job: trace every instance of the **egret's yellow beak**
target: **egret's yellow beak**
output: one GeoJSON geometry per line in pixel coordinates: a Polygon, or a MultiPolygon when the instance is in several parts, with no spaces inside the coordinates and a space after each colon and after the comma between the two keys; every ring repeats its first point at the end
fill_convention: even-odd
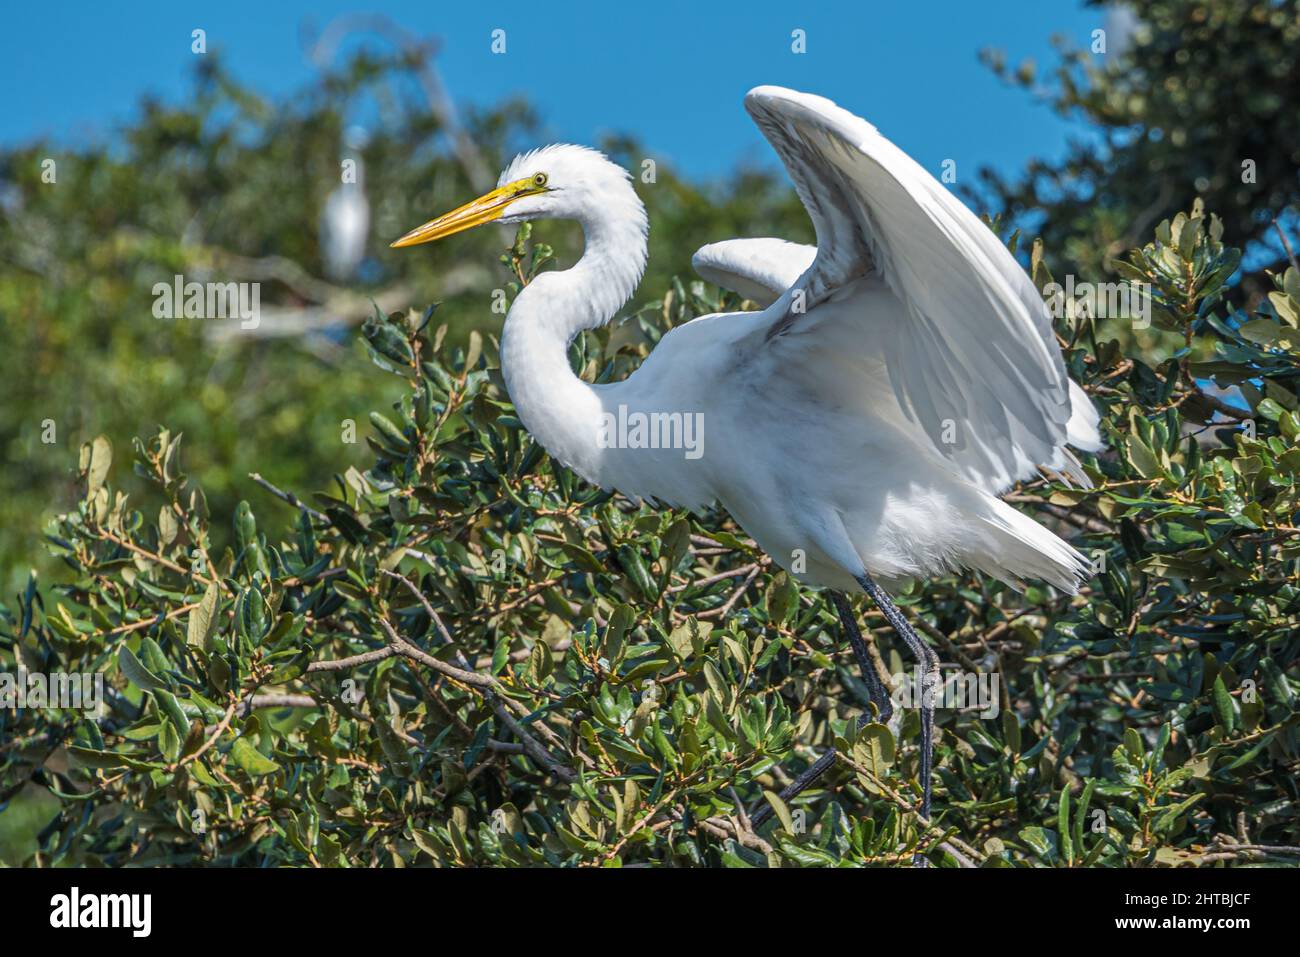
{"type": "Polygon", "coordinates": [[[391,248],[400,248],[430,242],[495,220],[502,216],[509,205],[518,199],[546,191],[544,178],[539,185],[537,177],[528,177],[500,187],[412,230],[391,244],[391,248]]]}

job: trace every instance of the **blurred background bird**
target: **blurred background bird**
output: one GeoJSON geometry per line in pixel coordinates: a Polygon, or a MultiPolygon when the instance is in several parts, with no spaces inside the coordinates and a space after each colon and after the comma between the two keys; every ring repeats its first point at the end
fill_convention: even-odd
{"type": "Polygon", "coordinates": [[[368,139],[364,127],[352,126],[345,135],[340,164],[340,184],[329,194],[322,211],[320,226],[320,248],[327,275],[336,282],[348,280],[353,276],[365,255],[365,247],[370,225],[370,209],[365,190],[365,171],[362,153],[368,139]]]}

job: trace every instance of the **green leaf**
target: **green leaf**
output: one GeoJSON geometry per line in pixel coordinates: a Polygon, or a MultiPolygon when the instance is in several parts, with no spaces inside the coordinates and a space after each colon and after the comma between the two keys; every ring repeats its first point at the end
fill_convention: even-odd
{"type": "Polygon", "coordinates": [[[171,544],[176,538],[179,532],[179,525],[175,514],[171,508],[165,505],[160,507],[158,521],[160,544],[164,547],[171,544]]]}
{"type": "Polygon", "coordinates": [[[86,474],[88,497],[92,497],[104,486],[112,461],[112,445],[105,436],[100,435],[82,447],[81,470],[86,474]]]}
{"type": "Polygon", "coordinates": [[[588,549],[577,544],[566,541],[561,541],[554,544],[559,548],[584,571],[599,574],[605,573],[607,569],[588,549]]]}
{"type": "Polygon", "coordinates": [[[724,708],[729,707],[732,699],[730,688],[712,661],[705,661],[703,670],[706,682],[718,701],[724,708]]]}
{"type": "Polygon", "coordinates": [[[1019,838],[1042,860],[1049,861],[1056,857],[1056,835],[1036,825],[1023,828],[1019,831],[1019,838]]]}
{"type": "Polygon", "coordinates": [[[886,725],[878,722],[870,722],[858,729],[857,738],[852,750],[852,756],[855,762],[865,767],[875,778],[884,779],[895,760],[895,741],[892,733],[886,725]]]}
{"type": "Polygon", "coordinates": [[[87,767],[107,770],[127,766],[128,762],[127,757],[115,752],[78,746],[69,746],[67,750],[78,762],[87,767]]]}
{"type": "Polygon", "coordinates": [[[1126,447],[1129,461],[1140,476],[1147,478],[1155,478],[1161,475],[1160,465],[1150,447],[1138,437],[1135,432],[1127,436],[1126,447]]]}
{"type": "Polygon", "coordinates": [[[1021,751],[1022,741],[1019,717],[1012,709],[1004,709],[1001,713],[1001,719],[1003,730],[1003,739],[1012,755],[1019,755],[1021,751]]]}
{"type": "Polygon", "coordinates": [[[1142,761],[1145,751],[1141,737],[1135,728],[1129,727],[1124,730],[1124,747],[1130,758],[1133,762],[1138,763],[1142,761]]]}
{"type": "Polygon", "coordinates": [[[622,545],[617,548],[616,552],[620,566],[646,599],[652,602],[658,598],[658,589],[650,576],[643,559],[638,549],[631,545],[622,545]]]}
{"type": "Polygon", "coordinates": [[[1058,837],[1061,856],[1067,864],[1071,862],[1074,856],[1070,820],[1070,795],[1068,789],[1062,789],[1058,805],[1058,837]]]}
{"type": "Polygon", "coordinates": [[[279,765],[256,749],[248,739],[241,736],[235,740],[230,752],[231,756],[239,768],[247,775],[254,778],[264,776],[280,770],[279,765]]]}
{"type": "Polygon", "coordinates": [[[1096,783],[1095,779],[1089,778],[1086,783],[1075,812],[1073,827],[1073,845],[1077,853],[1082,853],[1084,848],[1083,836],[1088,812],[1096,783]]]}
{"type": "Polygon", "coordinates": [[[602,656],[607,660],[612,668],[616,669],[623,656],[626,645],[626,636],[635,623],[636,618],[635,613],[629,605],[619,603],[609,617],[601,647],[602,656]]]}
{"type": "Polygon", "coordinates": [[[764,789],[763,795],[779,820],[784,830],[791,835],[795,835],[795,828],[792,816],[785,803],[777,793],[764,789]]]}
{"type": "Polygon", "coordinates": [[[1235,728],[1235,712],[1232,700],[1221,674],[1215,678],[1213,689],[1213,701],[1216,721],[1225,733],[1231,734],[1235,728]]]}
{"type": "Polygon", "coordinates": [[[692,614],[684,621],[675,627],[668,637],[668,643],[678,658],[685,661],[698,651],[703,651],[712,632],[712,625],[706,622],[702,622],[692,614]]]}
{"type": "Polygon", "coordinates": [[[187,645],[207,649],[208,639],[214,631],[216,609],[220,595],[220,588],[214,580],[208,587],[199,602],[189,613],[187,624],[187,645]]]}
{"type": "Polygon", "coordinates": [[[138,659],[126,644],[122,644],[119,649],[118,658],[118,666],[123,675],[136,686],[147,691],[166,690],[168,686],[165,682],[147,669],[138,659]]]}
{"type": "Polygon", "coordinates": [[[774,577],[765,597],[765,602],[769,620],[774,624],[781,624],[785,622],[794,608],[798,607],[798,589],[796,584],[784,571],[774,577]]]}
{"type": "Polygon", "coordinates": [[[189,732],[190,724],[177,698],[167,690],[159,688],[152,692],[162,711],[179,735],[183,738],[189,732]]]}
{"type": "Polygon", "coordinates": [[[534,679],[539,682],[545,680],[552,672],[554,665],[554,661],[549,647],[544,640],[538,639],[533,645],[529,658],[529,669],[534,679]]]}

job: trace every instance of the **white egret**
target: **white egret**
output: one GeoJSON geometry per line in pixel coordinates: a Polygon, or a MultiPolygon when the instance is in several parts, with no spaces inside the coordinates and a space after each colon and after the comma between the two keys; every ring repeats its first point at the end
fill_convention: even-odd
{"type": "MultiPolygon", "coordinates": [[[[1088,484],[1068,446],[1099,450],[1098,415],[1083,391],[1068,379],[1047,311],[1036,287],[997,237],[925,170],[866,122],[824,98],[765,85],[748,93],[744,105],[782,159],[815,226],[816,248],[769,239],[739,239],[704,246],[692,260],[701,276],[761,303],[763,310],[704,316],[672,329],[626,381],[593,386],[574,375],[566,350],[577,333],[609,322],[640,282],[647,255],[647,216],[624,170],[589,148],[557,144],[520,155],[502,172],[497,189],[408,233],[391,245],[404,247],[437,239],[483,223],[561,218],[581,223],[586,250],[573,268],[541,274],[518,293],[500,338],[502,373],[520,420],[553,457],[596,485],[644,499],[696,508],[718,501],[776,562],[804,584],[828,588],[882,721],[893,712],[888,693],[866,650],[844,593],[861,590],[870,596],[922,665],[921,817],[929,820],[936,656],[888,595],[907,580],[970,567],[1016,587],[1034,577],[1072,594],[1090,569],[1080,552],[997,497],[1041,467],[1088,484]],[[700,452],[611,435],[611,423],[702,424],[700,452]]],[[[804,789],[835,760],[832,750],[782,792],[787,799],[804,789]]]]}
{"type": "Polygon", "coordinates": [[[365,129],[353,127],[346,131],[342,181],[329,195],[323,208],[320,224],[320,247],[328,276],[338,282],[351,277],[364,258],[370,223],[370,211],[365,189],[363,150],[368,139],[365,129]]]}

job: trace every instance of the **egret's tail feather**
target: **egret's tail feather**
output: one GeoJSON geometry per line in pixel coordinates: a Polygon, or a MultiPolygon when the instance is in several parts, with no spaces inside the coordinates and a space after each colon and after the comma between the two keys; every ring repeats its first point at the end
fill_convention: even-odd
{"type": "MultiPolygon", "coordinates": [[[[1069,391],[1071,402],[1071,413],[1067,425],[1067,445],[1085,452],[1098,452],[1105,446],[1099,431],[1100,416],[1087,394],[1075,381],[1069,380],[1069,391]]],[[[1042,466],[1051,473],[1049,477],[1087,489],[1094,487],[1079,461],[1069,448],[1062,446],[1056,450],[1055,458],[1042,466]]]]}
{"type": "Polygon", "coordinates": [[[1075,381],[1069,380],[1069,389],[1071,400],[1071,413],[1067,425],[1067,443],[1084,452],[1098,452],[1104,444],[1099,431],[1100,416],[1088,395],[1075,381]]]}
{"type": "Polygon", "coordinates": [[[992,537],[994,546],[974,564],[981,571],[1021,591],[1027,578],[1042,580],[1070,594],[1077,593],[1079,586],[1091,575],[1091,567],[1084,555],[1046,528],[999,500],[997,510],[982,518],[992,537]]]}

